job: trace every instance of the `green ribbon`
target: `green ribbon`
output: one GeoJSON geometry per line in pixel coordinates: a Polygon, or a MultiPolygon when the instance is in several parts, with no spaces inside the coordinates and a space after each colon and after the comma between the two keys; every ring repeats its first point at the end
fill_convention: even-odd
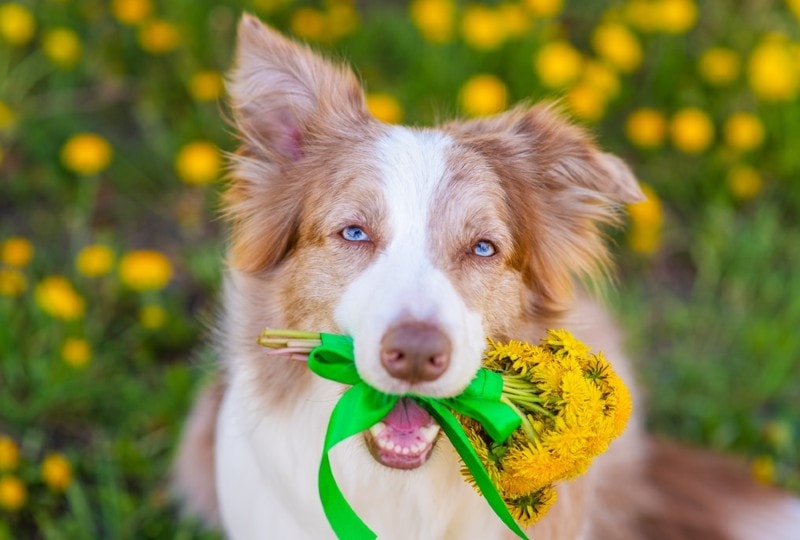
{"type": "MultiPolygon", "coordinates": [[[[351,386],[342,396],[334,408],[328,425],[318,477],[320,495],[325,515],[339,539],[375,539],[376,535],[358,516],[344,497],[333,476],[328,455],[330,450],[338,443],[369,428],[386,417],[401,396],[382,393],[362,380],[355,367],[352,339],[346,336],[331,334],[321,334],[322,345],[311,351],[308,363],[311,370],[319,376],[351,386]]],[[[460,396],[439,399],[415,395],[407,395],[426,409],[439,424],[470,471],[480,491],[498,517],[520,538],[528,538],[514,520],[452,410],[478,420],[496,442],[503,442],[522,423],[515,412],[500,400],[503,383],[500,375],[482,367],[471,383],[460,396]]]]}

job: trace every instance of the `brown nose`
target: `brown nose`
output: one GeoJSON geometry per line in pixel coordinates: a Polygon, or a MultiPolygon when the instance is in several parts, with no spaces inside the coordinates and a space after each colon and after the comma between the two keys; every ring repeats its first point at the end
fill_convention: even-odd
{"type": "Polygon", "coordinates": [[[391,376],[413,383],[417,382],[432,381],[440,377],[446,370],[449,365],[451,349],[450,341],[444,333],[432,324],[423,322],[406,322],[391,327],[384,336],[381,342],[381,362],[391,376]]]}

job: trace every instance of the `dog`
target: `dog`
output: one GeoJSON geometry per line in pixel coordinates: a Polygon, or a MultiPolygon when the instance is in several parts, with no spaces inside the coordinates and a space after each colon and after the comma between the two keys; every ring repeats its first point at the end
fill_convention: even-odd
{"type": "MultiPolygon", "coordinates": [[[[521,106],[492,117],[446,123],[430,130],[382,124],[369,114],[361,86],[350,68],[333,63],[246,15],[240,21],[237,55],[228,86],[234,123],[241,140],[223,202],[232,233],[218,341],[219,375],[198,399],[185,429],[175,466],[175,484],[186,505],[234,540],[333,538],[318,497],[317,474],[328,418],[344,386],[312,375],[301,361],[268,356],[255,342],[263,327],[304,329],[352,335],[357,368],[364,381],[383,392],[444,397],[460,394],[478,370],[486,338],[537,341],[547,328],[564,327],[607,356],[632,391],[635,403],[642,402],[612,319],[581,283],[603,281],[612,267],[603,232],[619,221],[620,207],[643,198],[636,179],[622,160],[600,150],[584,130],[565,121],[552,105],[521,106]]],[[[800,539],[800,503],[789,496],[756,484],[738,461],[649,437],[643,430],[640,405],[628,428],[581,478],[559,484],[556,504],[528,533],[537,540],[576,539],[800,539]]],[[[381,539],[497,539],[514,537],[461,475],[457,455],[426,410],[403,398],[381,424],[336,446],[330,455],[335,478],[354,509],[381,539]]]]}

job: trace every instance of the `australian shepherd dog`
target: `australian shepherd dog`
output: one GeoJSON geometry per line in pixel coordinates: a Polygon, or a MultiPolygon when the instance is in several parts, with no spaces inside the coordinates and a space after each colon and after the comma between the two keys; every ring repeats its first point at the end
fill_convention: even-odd
{"type": "MultiPolygon", "coordinates": [[[[599,149],[584,130],[565,121],[551,105],[522,106],[492,117],[447,123],[428,130],[387,125],[371,117],[354,73],[246,16],[240,22],[236,63],[228,84],[232,115],[242,143],[231,164],[231,181],[223,199],[231,234],[218,343],[220,362],[217,380],[202,392],[187,423],[175,469],[176,486],[189,508],[219,526],[231,540],[333,538],[318,497],[317,474],[327,422],[344,386],[312,375],[302,361],[270,357],[255,342],[264,326],[330,332],[352,335],[358,372],[367,383],[383,392],[441,397],[458,395],[476,374],[487,337],[537,342],[547,328],[567,328],[596,350],[602,350],[632,390],[636,384],[608,313],[578,284],[602,280],[610,266],[603,230],[617,222],[620,206],[643,198],[636,179],[623,161],[599,149]]],[[[574,539],[800,539],[800,504],[790,496],[756,485],[739,462],[646,436],[640,414],[583,477],[557,485],[558,502],[528,533],[537,540],[574,539]]],[[[413,402],[402,398],[380,425],[333,448],[331,466],[343,492],[358,514],[383,539],[501,539],[512,535],[462,476],[456,453],[431,416],[413,402]]]]}

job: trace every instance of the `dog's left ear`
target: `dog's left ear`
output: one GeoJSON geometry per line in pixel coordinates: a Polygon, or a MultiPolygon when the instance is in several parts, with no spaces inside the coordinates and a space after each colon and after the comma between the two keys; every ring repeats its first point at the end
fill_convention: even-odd
{"type": "Polygon", "coordinates": [[[603,226],[618,224],[620,205],[642,200],[644,196],[632,172],[621,159],[599,150],[585,130],[569,123],[551,106],[544,105],[531,108],[522,107],[497,116],[445,126],[460,142],[482,153],[498,175],[506,193],[511,214],[516,217],[515,249],[510,261],[522,274],[526,283],[534,293],[534,309],[544,317],[556,317],[571,301],[574,278],[596,281],[609,273],[610,261],[603,226]]]}

